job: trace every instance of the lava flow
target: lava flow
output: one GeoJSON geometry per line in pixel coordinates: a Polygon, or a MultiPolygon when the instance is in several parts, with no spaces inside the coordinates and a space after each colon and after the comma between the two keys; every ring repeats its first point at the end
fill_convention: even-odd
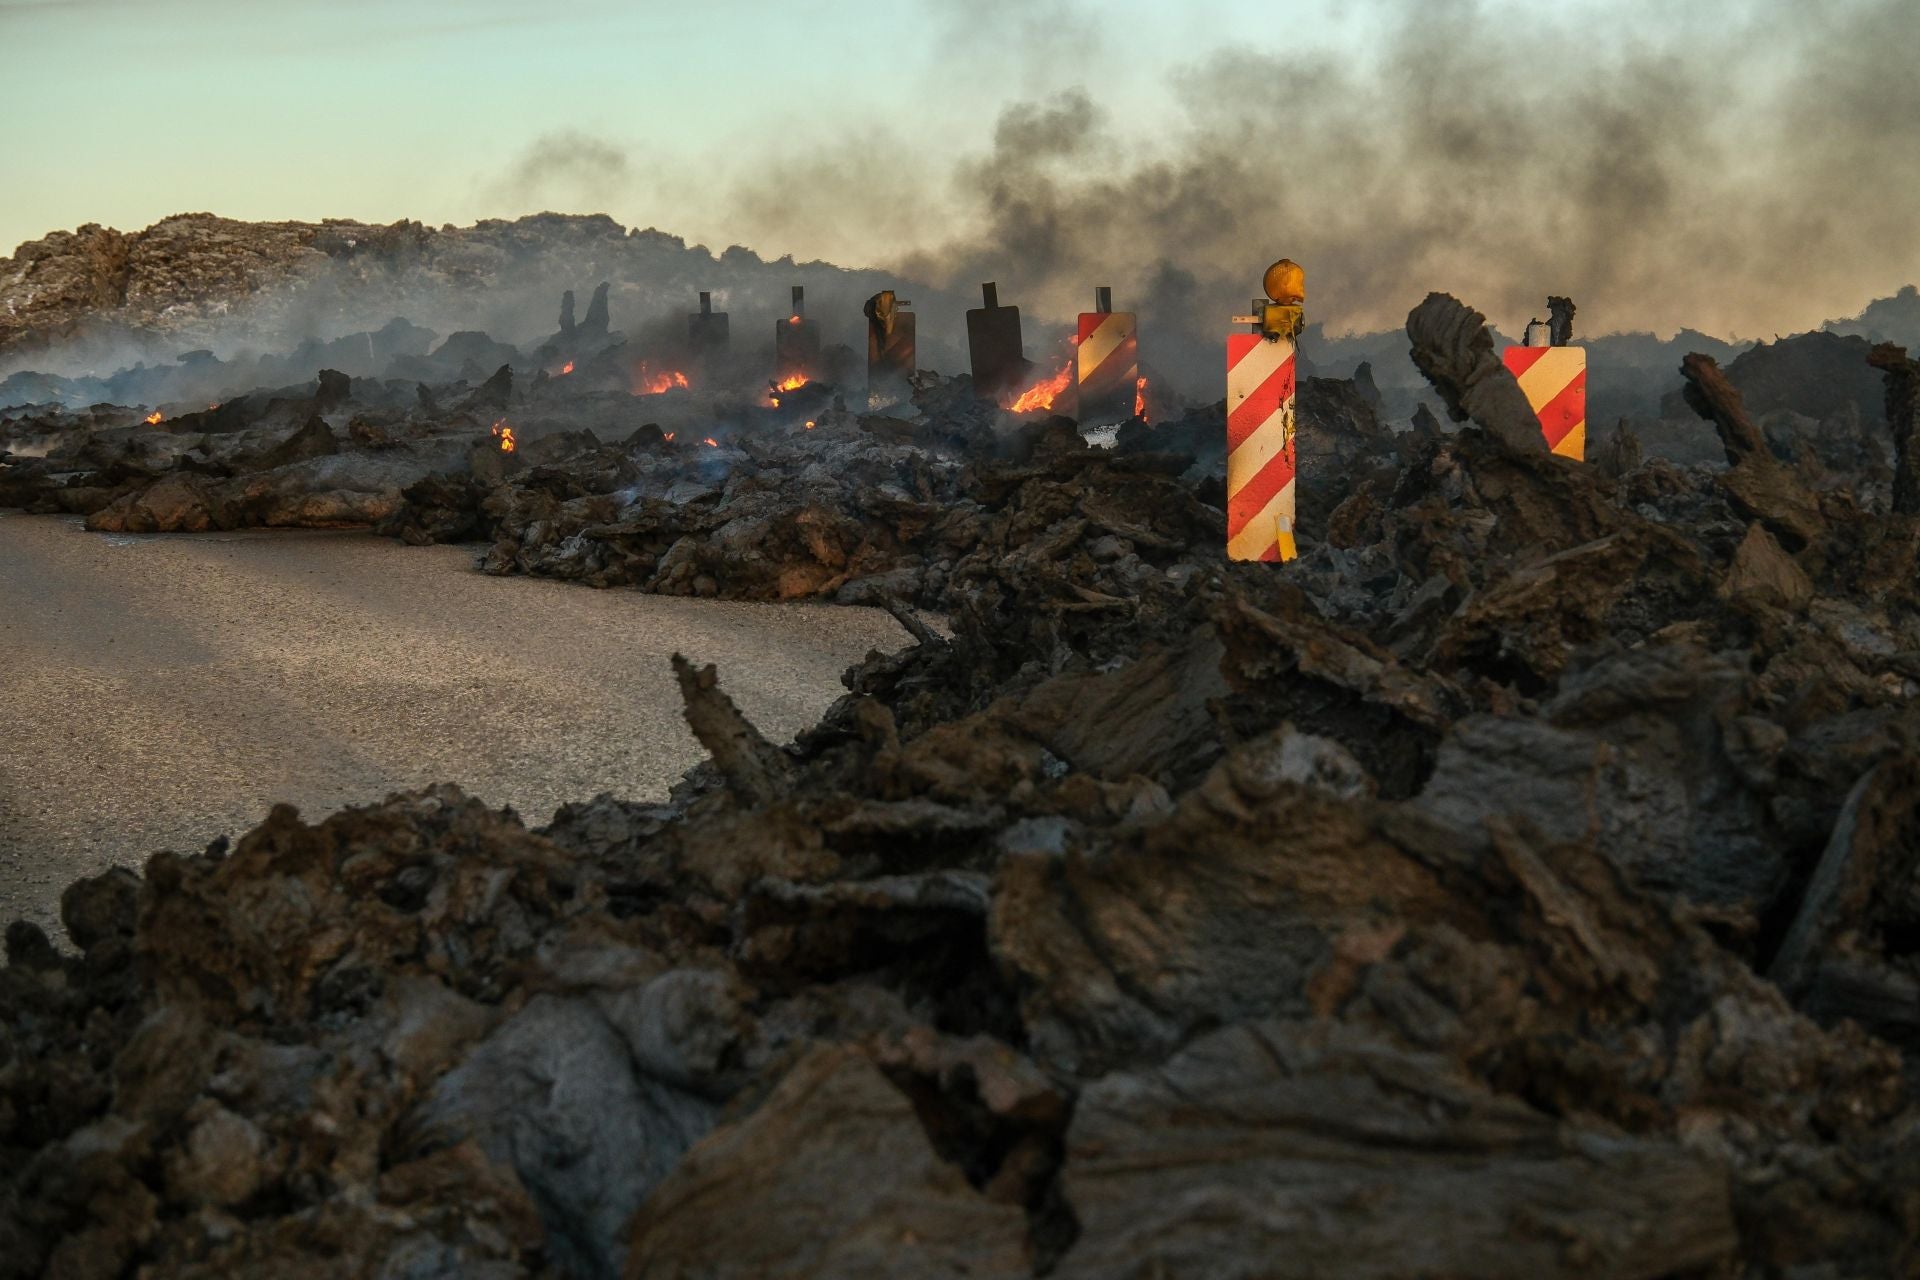
{"type": "Polygon", "coordinates": [[[492,434],[499,439],[500,443],[499,447],[502,452],[510,453],[515,451],[516,445],[513,428],[503,419],[493,424],[492,434]]]}
{"type": "Polygon", "coordinates": [[[1009,407],[1012,412],[1020,413],[1053,408],[1056,399],[1066,388],[1072,378],[1072,367],[1070,363],[1052,377],[1031,387],[1014,400],[1009,407]]]}

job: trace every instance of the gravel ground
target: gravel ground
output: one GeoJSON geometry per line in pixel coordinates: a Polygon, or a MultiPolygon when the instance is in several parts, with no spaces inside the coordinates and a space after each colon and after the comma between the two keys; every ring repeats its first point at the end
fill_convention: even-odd
{"type": "Polygon", "coordinates": [[[655,798],[703,754],[684,725],[668,656],[718,663],[724,686],[769,736],[782,742],[813,722],[840,692],[839,673],[870,650],[903,644],[906,636],[883,611],[816,605],[746,604],[659,597],[473,572],[473,548],[411,548],[364,534],[260,531],[230,534],[132,536],[90,535],[75,520],[0,512],[0,922],[24,915],[56,932],[58,892],[73,879],[163,848],[188,849],[249,829],[274,801],[291,801],[309,817],[443,779],[541,824],[558,804],[603,792],[655,798]]]}

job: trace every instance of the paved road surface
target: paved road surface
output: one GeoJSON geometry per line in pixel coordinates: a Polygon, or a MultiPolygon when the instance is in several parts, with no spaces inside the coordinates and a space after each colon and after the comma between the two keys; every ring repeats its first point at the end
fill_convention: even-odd
{"type": "Polygon", "coordinates": [[[72,879],[162,848],[196,850],[221,833],[239,837],[278,799],[296,803],[308,818],[435,781],[452,780],[489,803],[511,805],[536,826],[560,803],[604,792],[655,799],[702,754],[685,726],[668,659],[675,650],[719,666],[723,686],[771,739],[788,741],[840,694],[839,673],[871,648],[896,648],[906,637],[886,614],[871,609],[697,601],[474,573],[470,548],[412,548],[363,534],[263,531],[232,534],[125,536],[88,534],[73,520],[0,512],[0,924],[22,915],[56,931],[58,893],[72,879]]]}

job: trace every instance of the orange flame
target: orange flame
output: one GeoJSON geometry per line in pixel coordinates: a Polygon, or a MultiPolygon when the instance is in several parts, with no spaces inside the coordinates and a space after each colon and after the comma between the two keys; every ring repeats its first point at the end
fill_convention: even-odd
{"type": "Polygon", "coordinates": [[[663,435],[663,440],[669,442],[673,441],[675,438],[675,432],[665,432],[663,435]]]}
{"type": "Polygon", "coordinates": [[[802,317],[796,314],[790,317],[789,322],[790,325],[799,325],[802,321],[802,317]]]}
{"type": "Polygon", "coordinates": [[[146,416],[143,420],[147,425],[157,425],[163,421],[163,414],[157,410],[146,416]]]}
{"type": "Polygon", "coordinates": [[[560,376],[571,374],[574,370],[575,366],[573,361],[568,360],[559,371],[560,376]]]}
{"type": "Polygon", "coordinates": [[[1148,380],[1143,376],[1136,379],[1136,392],[1133,411],[1134,416],[1144,422],[1146,417],[1146,392],[1148,380]]]}
{"type": "Polygon", "coordinates": [[[1052,408],[1056,399],[1066,388],[1072,378],[1072,364],[1061,369],[1057,374],[1033,386],[1016,398],[1009,407],[1013,412],[1021,413],[1052,408]]]}
{"type": "Polygon", "coordinates": [[[705,437],[702,442],[707,446],[716,448],[719,447],[717,440],[712,437],[705,437]]]}
{"type": "Polygon", "coordinates": [[[776,382],[773,389],[777,392],[782,392],[795,390],[807,385],[808,379],[805,374],[795,374],[776,382]]]}
{"type": "Polygon", "coordinates": [[[809,420],[804,423],[805,429],[811,430],[815,428],[816,424],[816,420],[809,420]]]}
{"type": "Polygon", "coordinates": [[[511,453],[517,448],[513,430],[504,419],[496,422],[492,427],[492,434],[499,439],[500,443],[499,447],[502,452],[511,453]]]}
{"type": "Polygon", "coordinates": [[[688,388],[690,384],[688,378],[683,372],[671,370],[656,374],[649,373],[647,364],[643,363],[636,369],[634,395],[660,394],[675,388],[688,388]]]}

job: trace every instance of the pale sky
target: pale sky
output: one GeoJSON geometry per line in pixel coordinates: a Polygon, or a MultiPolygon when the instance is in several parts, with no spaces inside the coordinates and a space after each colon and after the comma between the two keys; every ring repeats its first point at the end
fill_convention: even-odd
{"type": "Polygon", "coordinates": [[[1340,328],[1395,326],[1426,288],[1453,290],[1505,321],[1521,322],[1547,292],[1571,292],[1598,329],[1699,327],[1730,337],[1791,331],[1845,314],[1920,277],[1920,27],[1915,0],[1755,0],[1689,6],[1662,0],[1262,0],[1150,3],[1145,0],[702,0],[698,3],[493,0],[0,0],[0,248],[92,221],[133,231],[174,212],[207,211],[241,219],[417,219],[432,225],[537,212],[601,212],[711,246],[906,270],[934,284],[1011,279],[1044,298],[1079,298],[1094,275],[1173,307],[1185,295],[1209,316],[1281,251],[1300,257],[1340,328]]]}
{"type": "MultiPolygon", "coordinates": [[[[764,255],[846,256],[857,228],[786,228],[787,242],[761,243],[771,219],[732,212],[728,192],[768,167],[825,149],[857,157],[863,139],[923,157],[924,172],[901,175],[937,188],[961,153],[983,145],[1003,104],[1078,84],[1148,128],[1168,111],[1167,74],[1236,38],[1270,48],[1287,31],[1338,40],[1356,25],[1333,16],[1341,5],[1280,0],[1210,0],[1205,6],[1116,0],[1098,6],[1001,0],[599,2],[348,0],[0,0],[0,61],[8,90],[0,122],[0,168],[17,177],[0,203],[0,253],[48,231],[94,222],[135,230],[173,212],[205,210],[243,219],[414,218],[434,225],[543,210],[596,211],[719,245],[753,236],[764,255]],[[630,156],[627,175],[563,171],[515,188],[506,176],[539,139],[566,133],[609,144],[630,156]]],[[[919,236],[881,209],[866,240],[876,255],[919,236]]]]}

